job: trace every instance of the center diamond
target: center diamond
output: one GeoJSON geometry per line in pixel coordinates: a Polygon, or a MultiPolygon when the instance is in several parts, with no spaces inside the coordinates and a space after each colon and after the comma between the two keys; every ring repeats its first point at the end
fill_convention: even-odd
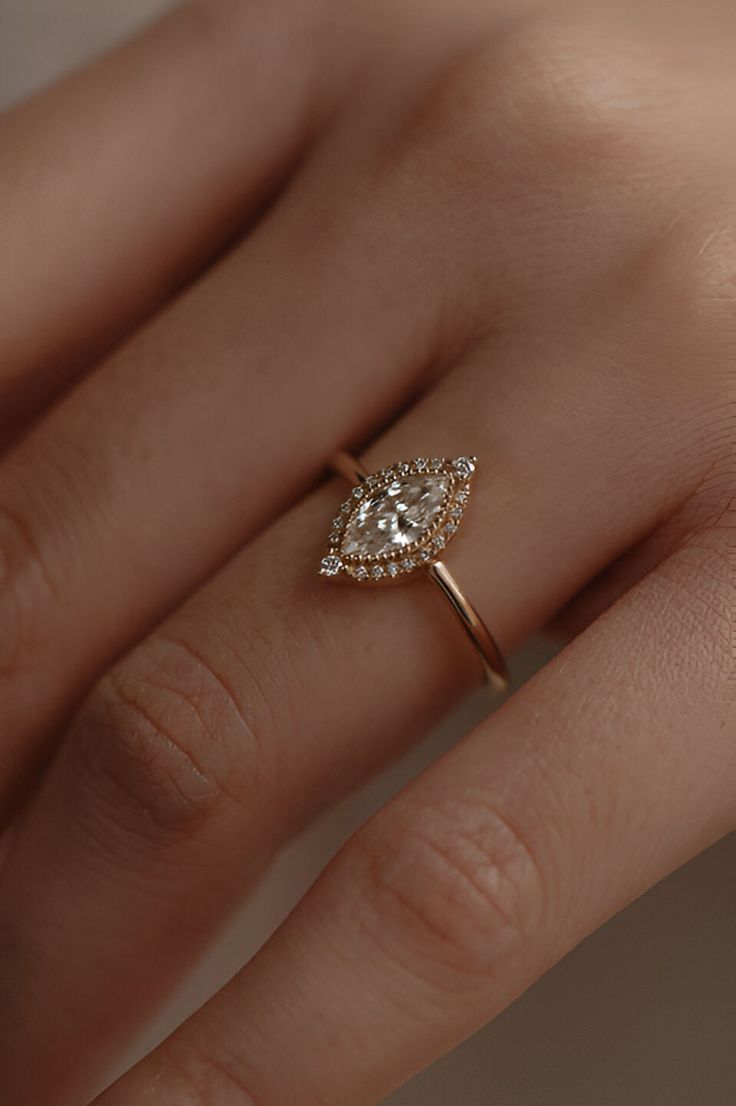
{"type": "Polygon", "coordinates": [[[418,473],[393,480],[388,486],[363,501],[351,517],[345,529],[341,550],[344,555],[377,556],[397,551],[417,541],[431,525],[443,507],[450,485],[450,479],[447,475],[418,473]]]}

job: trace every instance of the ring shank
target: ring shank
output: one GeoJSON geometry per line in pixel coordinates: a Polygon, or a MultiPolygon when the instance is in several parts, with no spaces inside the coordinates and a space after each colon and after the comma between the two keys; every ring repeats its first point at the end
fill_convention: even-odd
{"type": "Polygon", "coordinates": [[[441,561],[432,561],[425,567],[429,577],[447,599],[476,650],[482,663],[486,680],[495,691],[502,693],[507,690],[509,679],[508,670],[502,654],[490,631],[474,607],[463,593],[446,565],[441,561]]]}
{"type": "Polygon", "coordinates": [[[336,474],[342,476],[349,482],[354,485],[358,485],[364,481],[369,474],[365,467],[351,455],[342,449],[334,455],[331,463],[332,467],[336,474]]]}
{"type": "MultiPolygon", "coordinates": [[[[505,692],[509,682],[508,670],[502,653],[486,624],[470,601],[460,588],[444,562],[436,560],[428,562],[424,570],[448,601],[477,652],[482,663],[486,681],[495,692],[505,692]]],[[[340,451],[333,457],[332,466],[336,473],[355,485],[362,483],[368,475],[367,470],[353,457],[345,451],[340,451]]]]}

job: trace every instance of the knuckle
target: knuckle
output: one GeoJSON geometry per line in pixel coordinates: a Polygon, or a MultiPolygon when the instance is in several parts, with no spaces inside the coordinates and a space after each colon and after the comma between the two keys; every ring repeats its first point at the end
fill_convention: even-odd
{"type": "Polygon", "coordinates": [[[714,189],[687,188],[671,223],[664,231],[657,228],[635,243],[618,274],[618,294],[625,285],[627,302],[639,304],[646,341],[647,368],[651,378],[659,383],[662,402],[702,462],[708,466],[732,460],[736,438],[736,390],[734,386],[734,354],[736,350],[736,220],[717,194],[720,186],[717,182],[714,189]]]}
{"type": "Polygon", "coordinates": [[[370,906],[365,916],[375,920],[376,940],[390,943],[392,951],[411,972],[451,986],[464,986],[469,978],[492,979],[510,969],[515,958],[522,955],[540,920],[545,898],[541,868],[519,830],[498,810],[479,798],[472,808],[456,809],[446,800],[402,816],[381,816],[355,839],[359,867],[370,906]]]}
{"type": "Polygon", "coordinates": [[[73,732],[74,750],[81,771],[78,778],[84,791],[95,796],[95,809],[102,805],[116,822],[146,837],[163,834],[167,837],[189,835],[210,815],[218,797],[216,784],[194,759],[189,747],[192,743],[192,720],[188,717],[183,724],[179,707],[166,692],[130,686],[115,673],[110,673],[97,684],[75,721],[73,732]]]}
{"type": "Polygon", "coordinates": [[[674,414],[707,471],[692,500],[694,506],[715,509],[717,515],[731,500],[735,483],[734,446],[736,442],[736,396],[734,360],[736,349],[736,221],[713,196],[702,196],[691,212],[685,213],[665,235],[658,237],[637,273],[631,272],[631,287],[650,307],[651,324],[657,329],[660,380],[667,389],[666,401],[674,408],[674,414]]]}
{"type": "Polygon", "coordinates": [[[206,663],[175,642],[155,637],[98,681],[74,722],[72,741],[82,788],[95,796],[95,811],[102,807],[115,822],[134,834],[166,842],[198,833],[234,803],[239,807],[247,805],[257,784],[259,748],[253,733],[226,685],[206,663]]]}
{"type": "Polygon", "coordinates": [[[534,165],[548,177],[558,166],[568,172],[571,166],[595,173],[614,167],[619,174],[628,172],[630,162],[646,156],[652,145],[653,114],[647,110],[655,95],[648,57],[642,58],[642,46],[616,41],[583,24],[548,16],[529,16],[494,34],[464,57],[445,77],[433,97],[434,109],[430,114],[445,140],[460,141],[461,163],[479,157],[486,176],[490,167],[496,177],[508,171],[515,177],[522,172],[526,181],[534,165]]]}
{"type": "Polygon", "coordinates": [[[225,1102],[232,1106],[265,1106],[261,1099],[257,1101],[249,1087],[244,1062],[240,1057],[232,1056],[220,1057],[211,1052],[205,1052],[197,1041],[187,1034],[183,1040],[173,1039],[166,1043],[163,1049],[166,1078],[165,1091],[178,1106],[215,1106],[225,1102]]]}

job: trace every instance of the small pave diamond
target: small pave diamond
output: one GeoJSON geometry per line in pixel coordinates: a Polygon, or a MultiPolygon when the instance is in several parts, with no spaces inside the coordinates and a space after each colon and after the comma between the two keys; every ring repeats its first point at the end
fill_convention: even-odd
{"type": "Polygon", "coordinates": [[[377,579],[381,578],[384,574],[384,570],[383,566],[379,565],[375,565],[372,569],[371,573],[372,577],[377,579]]]}
{"type": "Polygon", "coordinates": [[[440,533],[434,537],[432,541],[432,545],[435,550],[440,550],[445,546],[446,542],[444,537],[440,533]]]}
{"type": "Polygon", "coordinates": [[[368,575],[368,570],[363,566],[358,566],[355,570],[354,574],[357,579],[362,580],[366,579],[368,575]]]}
{"type": "Polygon", "coordinates": [[[425,471],[428,467],[428,460],[425,458],[418,458],[415,462],[415,466],[417,471],[421,472],[425,471]]]}
{"type": "Polygon", "coordinates": [[[388,563],[387,570],[388,574],[392,577],[394,577],[399,574],[400,570],[398,565],[394,562],[388,563]]]}
{"type": "Polygon", "coordinates": [[[331,576],[337,575],[342,567],[342,561],[337,555],[327,555],[322,559],[320,569],[321,574],[331,576]]]}
{"type": "Polygon", "coordinates": [[[365,489],[361,486],[356,486],[352,492],[353,498],[358,499],[362,498],[365,493],[365,489]]]}
{"type": "Polygon", "coordinates": [[[453,466],[457,472],[464,476],[469,476],[474,472],[475,466],[474,459],[469,457],[460,457],[453,462],[453,466]]]}
{"type": "Polygon", "coordinates": [[[408,571],[412,570],[415,566],[415,561],[411,558],[405,558],[401,563],[404,570],[408,571]]]}

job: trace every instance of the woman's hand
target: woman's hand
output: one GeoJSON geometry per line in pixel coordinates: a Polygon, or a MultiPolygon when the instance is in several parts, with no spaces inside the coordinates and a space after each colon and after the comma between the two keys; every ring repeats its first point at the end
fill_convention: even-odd
{"type": "Polygon", "coordinates": [[[278,846],[313,813],[413,741],[477,677],[477,662],[431,588],[335,588],[315,571],[341,486],[313,486],[337,446],[366,442],[369,468],[414,455],[479,455],[474,502],[448,557],[506,649],[564,609],[577,638],[550,666],[356,834],[261,954],[194,1018],[99,1101],[106,1106],[367,1106],[493,1015],[609,914],[736,824],[733,495],[736,484],[736,252],[735,209],[736,27],[729,11],[671,9],[666,20],[599,9],[527,11],[517,4],[215,0],[190,5],[114,56],[8,115],[0,122],[0,224],[4,238],[0,386],[8,450],[0,467],[2,736],[0,793],[8,821],[53,746],[54,760],[7,836],[0,885],[0,1069],[11,1106],[76,1106],[103,1081],[112,1056],[188,965],[278,846]]]}

